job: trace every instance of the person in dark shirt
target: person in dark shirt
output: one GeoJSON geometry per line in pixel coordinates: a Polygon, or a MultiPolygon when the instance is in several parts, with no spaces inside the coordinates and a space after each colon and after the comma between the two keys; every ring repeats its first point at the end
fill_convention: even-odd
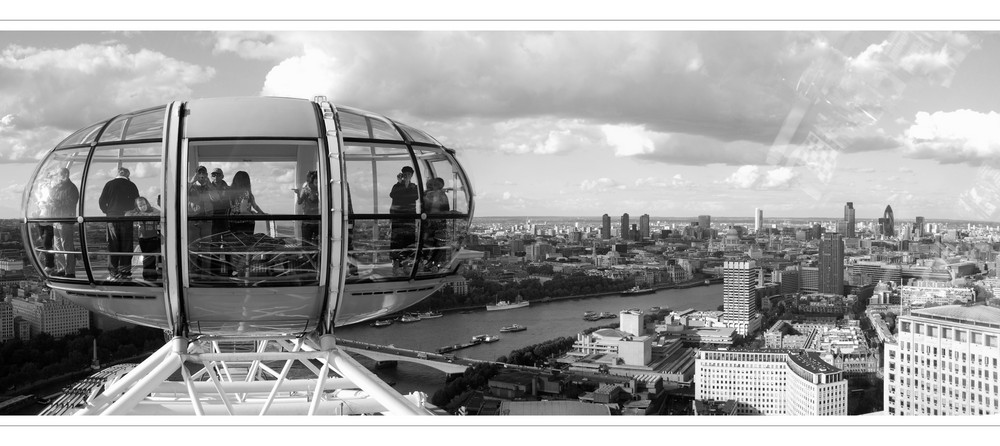
{"type": "MultiPolygon", "coordinates": [[[[390,247],[393,264],[393,275],[399,275],[407,273],[401,270],[403,260],[409,257],[412,252],[406,249],[415,243],[415,225],[413,217],[407,219],[392,219],[390,231],[390,247]]],[[[397,176],[397,181],[391,189],[390,194],[392,201],[389,214],[416,214],[416,202],[418,198],[418,187],[411,181],[415,171],[409,166],[404,166],[397,176]]]]}
{"type": "MultiPolygon", "coordinates": [[[[122,255],[113,253],[132,253],[133,247],[132,222],[120,221],[107,222],[107,233],[108,251],[112,253],[109,259],[109,280],[128,280],[131,276],[131,255],[122,255]]],[[[121,167],[118,170],[118,176],[106,183],[99,200],[100,209],[109,217],[123,217],[126,213],[134,208],[135,199],[139,197],[138,189],[129,178],[130,172],[127,168],[121,167]]]]}
{"type": "Polygon", "coordinates": [[[210,259],[205,253],[210,247],[212,228],[212,221],[192,219],[192,217],[203,217],[213,215],[214,207],[210,196],[211,186],[209,182],[207,169],[203,166],[198,166],[188,186],[188,241],[193,274],[204,274],[210,272],[210,259]]]}
{"type": "MultiPolygon", "coordinates": [[[[224,179],[225,175],[221,168],[214,168],[211,174],[211,181],[209,184],[209,198],[213,205],[212,215],[216,217],[224,217],[228,214],[229,208],[229,191],[230,187],[224,179]]],[[[211,224],[213,237],[213,240],[219,240],[222,233],[230,229],[226,218],[218,218],[213,220],[211,224]]]]}
{"type": "MultiPolygon", "coordinates": [[[[303,184],[301,188],[293,190],[297,193],[297,204],[301,206],[302,214],[312,216],[319,216],[319,201],[318,178],[317,171],[310,171],[307,175],[307,181],[303,184]]],[[[319,229],[319,221],[303,221],[301,227],[302,239],[315,245],[318,243],[319,229]]]]}
{"type": "MultiPolygon", "coordinates": [[[[70,171],[66,168],[60,168],[59,173],[59,179],[53,188],[51,195],[54,217],[75,217],[77,213],[77,205],[79,201],[79,189],[69,179],[70,171]]],[[[77,223],[63,222],[54,224],[55,233],[54,250],[59,251],[75,251],[74,236],[77,223]]],[[[53,275],[65,277],[75,277],[76,266],[76,254],[59,254],[56,260],[58,269],[53,275]]]]}
{"type": "Polygon", "coordinates": [[[445,183],[443,179],[435,177],[428,179],[426,183],[425,194],[422,200],[422,210],[431,217],[423,221],[427,228],[424,235],[423,249],[426,254],[426,267],[428,271],[437,272],[440,267],[444,266],[444,261],[447,256],[445,248],[448,236],[447,232],[448,220],[435,218],[435,214],[442,214],[450,212],[450,206],[444,188],[445,183]]]}

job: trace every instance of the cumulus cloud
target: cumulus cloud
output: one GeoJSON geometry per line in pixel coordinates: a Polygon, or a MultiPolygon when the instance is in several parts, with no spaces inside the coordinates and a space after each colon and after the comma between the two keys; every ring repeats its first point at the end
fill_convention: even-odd
{"type": "Polygon", "coordinates": [[[903,152],[915,158],[931,158],[943,163],[965,163],[976,165],[983,162],[994,163],[1000,153],[1000,114],[994,112],[982,113],[964,109],[951,112],[917,113],[914,123],[903,134],[903,152]]]}
{"type": "Polygon", "coordinates": [[[591,192],[606,192],[612,190],[618,190],[625,189],[625,186],[612,179],[606,178],[601,178],[594,180],[584,180],[580,185],[580,190],[591,192]]]}
{"type": "Polygon", "coordinates": [[[740,139],[768,141],[785,116],[788,85],[780,79],[801,68],[801,60],[784,60],[786,45],[811,39],[811,33],[768,32],[750,33],[618,32],[439,32],[221,33],[215,50],[236,53],[248,58],[277,60],[261,91],[269,94],[302,96],[301,87],[306,81],[319,80],[324,92],[308,91],[309,96],[322,92],[336,102],[382,111],[404,110],[425,119],[446,120],[469,116],[503,119],[524,115],[593,120],[613,125],[641,125],[653,131],[704,134],[725,141],[740,139]]]}
{"type": "Polygon", "coordinates": [[[794,169],[786,167],[775,168],[763,173],[759,166],[753,165],[746,165],[739,168],[722,182],[736,189],[784,189],[792,185],[799,175],[794,169]]]}
{"type": "Polygon", "coordinates": [[[672,177],[671,184],[673,187],[683,189],[689,189],[693,186],[693,182],[683,179],[682,174],[677,174],[672,177]]]}
{"type": "MultiPolygon", "coordinates": [[[[606,125],[600,127],[607,141],[614,149],[616,156],[627,156],[642,155],[652,153],[655,149],[652,139],[641,126],[620,126],[606,125]]],[[[670,138],[667,134],[666,138],[670,138]]]]}
{"type": "Polygon", "coordinates": [[[157,52],[144,49],[132,50],[124,44],[106,45],[81,44],[67,49],[39,48],[11,45],[0,50],[0,103],[3,117],[0,121],[0,161],[25,161],[35,159],[72,131],[119,113],[162,104],[192,95],[191,86],[211,79],[215,73],[214,69],[181,61],[157,52]]]}
{"type": "Polygon", "coordinates": [[[247,59],[278,60],[294,56],[301,51],[303,46],[299,41],[309,38],[310,33],[288,33],[297,36],[293,38],[283,38],[279,39],[268,33],[248,31],[237,31],[235,32],[221,32],[217,33],[213,51],[217,53],[233,52],[247,59]]]}

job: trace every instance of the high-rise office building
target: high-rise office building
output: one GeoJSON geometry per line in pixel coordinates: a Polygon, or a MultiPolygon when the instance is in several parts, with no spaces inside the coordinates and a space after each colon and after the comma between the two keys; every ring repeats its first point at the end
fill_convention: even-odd
{"type": "Polygon", "coordinates": [[[897,318],[897,342],[885,342],[883,395],[885,412],[890,415],[1000,415],[1000,380],[997,373],[1000,356],[1000,309],[981,305],[974,306],[946,305],[910,311],[897,318]]]}
{"type": "Polygon", "coordinates": [[[702,229],[704,238],[711,238],[711,219],[710,215],[698,215],[698,226],[702,229]]]}
{"type": "Polygon", "coordinates": [[[609,214],[605,214],[602,216],[601,239],[611,239],[611,220],[609,214]]]}
{"type": "Polygon", "coordinates": [[[884,212],[884,216],[878,220],[879,224],[880,234],[887,237],[891,237],[895,235],[894,226],[894,219],[892,210],[891,205],[887,205],[887,206],[884,212]]]}
{"type": "Polygon", "coordinates": [[[844,219],[846,223],[846,232],[841,233],[846,237],[851,238],[857,237],[856,236],[855,230],[856,226],[855,215],[855,210],[853,207],[853,202],[847,202],[844,209],[844,219]]]}
{"type": "Polygon", "coordinates": [[[624,213],[621,217],[621,222],[620,220],[621,225],[620,232],[619,236],[624,239],[628,240],[630,238],[629,229],[630,228],[629,221],[629,213],[624,213]]]}
{"type": "Polygon", "coordinates": [[[915,233],[916,237],[921,238],[924,234],[924,217],[918,215],[915,219],[915,233]]]}
{"type": "Polygon", "coordinates": [[[726,261],[723,265],[724,288],[723,321],[726,325],[735,329],[737,333],[743,336],[751,335],[759,329],[760,319],[757,311],[756,300],[756,292],[757,266],[754,261],[726,261]]]}
{"type": "Polygon", "coordinates": [[[0,343],[13,339],[15,336],[14,322],[13,307],[11,303],[4,300],[0,300],[0,343]]]}
{"type": "Polygon", "coordinates": [[[843,294],[844,260],[844,243],[840,234],[834,233],[826,233],[823,237],[820,243],[819,256],[819,293],[843,294]]]}
{"type": "Polygon", "coordinates": [[[818,353],[776,349],[760,349],[720,350],[702,349],[697,354],[695,365],[695,400],[735,400],[737,404],[736,415],[793,415],[804,416],[847,415],[848,382],[841,370],[823,361],[818,353]]]}
{"type": "Polygon", "coordinates": [[[639,231],[639,239],[642,240],[649,238],[650,232],[650,218],[648,214],[644,214],[640,216],[639,231]]]}
{"type": "Polygon", "coordinates": [[[755,207],[755,212],[754,231],[759,232],[763,227],[763,210],[755,207]]]}

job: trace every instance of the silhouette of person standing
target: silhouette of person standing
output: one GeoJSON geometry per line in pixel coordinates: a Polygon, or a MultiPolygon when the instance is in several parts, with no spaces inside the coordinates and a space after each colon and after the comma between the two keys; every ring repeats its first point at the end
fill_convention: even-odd
{"type": "MultiPolygon", "coordinates": [[[[414,220],[410,219],[392,219],[390,231],[390,247],[393,264],[393,275],[406,274],[401,270],[402,262],[412,253],[407,248],[414,244],[416,226],[414,220]]],[[[411,181],[415,171],[409,166],[404,166],[397,176],[397,182],[392,187],[390,194],[392,201],[390,208],[390,214],[416,214],[416,203],[419,194],[417,186],[411,181]]]]}
{"type": "MultiPolygon", "coordinates": [[[[54,217],[75,217],[77,213],[77,206],[80,196],[78,187],[69,180],[70,171],[66,168],[60,168],[58,182],[54,185],[51,194],[54,217]]],[[[55,223],[55,240],[54,247],[56,251],[75,251],[74,241],[75,223],[55,223]]],[[[56,259],[59,269],[52,275],[66,277],[75,277],[76,254],[59,254],[56,259]]]]}
{"type": "MultiPolygon", "coordinates": [[[[108,251],[112,253],[109,257],[109,264],[108,268],[110,273],[108,280],[125,280],[131,278],[131,255],[118,255],[113,253],[132,253],[133,247],[132,222],[120,221],[107,222],[107,233],[108,251]]],[[[100,209],[109,217],[123,217],[126,213],[134,208],[135,199],[139,197],[138,189],[129,178],[131,172],[126,168],[120,167],[115,178],[106,183],[99,200],[100,209]]]]}

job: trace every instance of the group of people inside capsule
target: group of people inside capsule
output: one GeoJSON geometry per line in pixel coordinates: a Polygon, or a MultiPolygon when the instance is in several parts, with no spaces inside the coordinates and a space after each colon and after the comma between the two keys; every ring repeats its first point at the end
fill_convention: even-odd
{"type": "MultiPolygon", "coordinates": [[[[132,270],[131,265],[135,234],[138,234],[138,244],[143,256],[143,279],[152,281],[159,278],[157,268],[160,239],[159,221],[116,220],[106,222],[107,250],[109,254],[108,269],[109,275],[104,280],[114,281],[131,279],[132,270]]],[[[74,235],[76,231],[76,222],[58,222],[39,225],[43,251],[42,264],[45,274],[51,277],[76,278],[76,254],[70,252],[75,251],[74,235]],[[61,253],[55,256],[53,250],[61,253]]],[[[127,168],[119,167],[115,178],[106,183],[98,200],[101,211],[109,217],[159,216],[159,210],[152,206],[146,198],[139,195],[138,188],[129,180],[130,172],[127,168]]],[[[45,218],[71,217],[76,215],[80,195],[78,187],[69,179],[70,173],[68,168],[63,167],[55,170],[57,178],[39,188],[39,216],[45,218]]]]}
{"type": "MultiPolygon", "coordinates": [[[[226,183],[224,171],[220,168],[213,168],[210,180],[208,170],[205,166],[198,166],[188,188],[188,217],[216,217],[211,219],[201,220],[189,220],[188,227],[189,244],[202,244],[222,241],[223,234],[229,232],[241,238],[253,234],[256,221],[233,219],[233,216],[246,215],[257,215],[265,213],[257,203],[251,188],[250,175],[244,171],[239,171],[233,176],[232,184],[226,183]]],[[[199,267],[206,268],[215,274],[221,274],[229,271],[216,261],[202,256],[191,260],[199,267]]]]}
{"type": "MultiPolygon", "coordinates": [[[[391,223],[390,236],[390,247],[394,276],[407,274],[404,264],[413,254],[412,248],[416,241],[416,225],[413,219],[392,219],[391,223]]],[[[447,220],[429,219],[424,221],[426,226],[423,238],[423,248],[425,252],[425,269],[434,272],[444,265],[446,254],[442,248],[447,241],[447,220]]],[[[404,166],[397,175],[397,180],[390,192],[391,203],[390,214],[416,214],[416,200],[419,196],[417,185],[411,181],[415,171],[409,166],[404,166]]],[[[444,213],[450,211],[450,206],[444,189],[445,181],[437,176],[427,179],[421,206],[423,212],[429,214],[444,213]]]]}

